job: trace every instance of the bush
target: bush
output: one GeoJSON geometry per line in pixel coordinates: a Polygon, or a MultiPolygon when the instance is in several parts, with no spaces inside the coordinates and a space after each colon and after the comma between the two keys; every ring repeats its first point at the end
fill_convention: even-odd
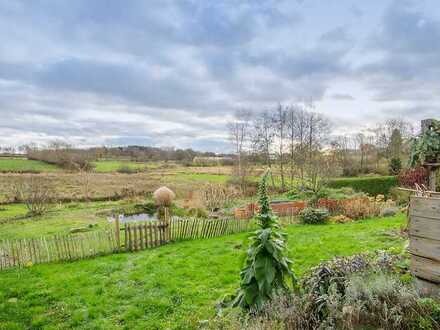
{"type": "Polygon", "coordinates": [[[333,188],[351,187],[358,192],[363,192],[372,196],[375,196],[379,194],[388,195],[391,188],[397,186],[398,182],[396,176],[376,176],[374,177],[367,177],[347,178],[343,178],[333,179],[328,182],[328,187],[333,188]]]}
{"type": "Polygon", "coordinates": [[[417,167],[415,168],[407,169],[401,172],[399,176],[398,177],[398,181],[400,186],[408,188],[413,189],[415,188],[416,184],[420,185],[428,185],[428,172],[425,168],[421,167],[417,167]]]}
{"type": "Polygon", "coordinates": [[[420,299],[413,285],[401,281],[402,268],[398,265],[406,259],[401,255],[393,255],[379,251],[375,255],[363,254],[350,257],[336,258],[331,261],[325,262],[314,268],[307,274],[302,282],[302,290],[289,295],[283,294],[265,305],[258,314],[247,316],[234,315],[233,319],[223,318],[223,324],[217,321],[218,328],[239,329],[346,329],[439,329],[440,311],[439,303],[431,299],[420,299]]]}
{"type": "Polygon", "coordinates": [[[354,198],[356,199],[351,199],[340,202],[340,209],[342,214],[346,216],[355,220],[362,219],[377,216],[380,212],[380,208],[383,203],[382,201],[379,201],[373,198],[354,198]]]}
{"type": "Polygon", "coordinates": [[[131,167],[127,165],[122,165],[116,170],[118,173],[125,174],[134,174],[139,172],[139,169],[132,167],[131,167]]]}
{"type": "Polygon", "coordinates": [[[325,223],[328,219],[329,215],[329,212],[325,209],[306,208],[300,212],[300,221],[304,224],[321,224],[325,223]]]}
{"type": "Polygon", "coordinates": [[[389,174],[392,175],[398,175],[400,172],[402,168],[402,164],[400,159],[398,158],[393,158],[390,160],[389,167],[389,174]]]}
{"type": "Polygon", "coordinates": [[[22,182],[18,183],[14,186],[15,193],[15,199],[25,204],[28,211],[28,216],[39,216],[44,214],[48,212],[54,200],[54,193],[52,185],[39,177],[35,176],[30,176],[22,182]]]}

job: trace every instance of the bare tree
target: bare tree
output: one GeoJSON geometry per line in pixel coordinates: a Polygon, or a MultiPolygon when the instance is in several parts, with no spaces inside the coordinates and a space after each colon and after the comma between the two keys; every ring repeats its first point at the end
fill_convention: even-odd
{"type": "Polygon", "coordinates": [[[241,185],[244,190],[245,188],[246,174],[247,172],[244,166],[245,159],[246,155],[246,150],[249,140],[249,134],[251,114],[249,110],[240,110],[235,113],[235,119],[228,124],[229,132],[231,141],[234,146],[235,151],[237,159],[237,165],[238,169],[237,174],[240,180],[241,185]]]}
{"type": "Polygon", "coordinates": [[[16,184],[14,188],[16,198],[20,201],[24,202],[28,210],[28,214],[31,216],[38,216],[43,214],[47,212],[50,208],[51,204],[53,200],[53,190],[51,185],[46,181],[36,176],[33,175],[28,177],[23,181],[16,184]]]}
{"type": "MultiPolygon", "coordinates": [[[[272,169],[272,163],[271,150],[274,144],[275,133],[273,125],[273,119],[269,111],[263,111],[260,115],[256,117],[253,123],[252,146],[256,153],[262,154],[264,158],[265,164],[268,168],[272,169]]],[[[270,170],[271,178],[271,182],[273,187],[275,187],[274,179],[271,171],[270,170]]]]}
{"type": "Polygon", "coordinates": [[[285,182],[284,163],[285,162],[284,158],[285,150],[284,151],[287,128],[287,113],[286,108],[279,104],[275,110],[273,118],[274,120],[275,133],[277,138],[278,148],[278,156],[280,169],[281,189],[283,191],[285,191],[286,186],[285,182]]]}

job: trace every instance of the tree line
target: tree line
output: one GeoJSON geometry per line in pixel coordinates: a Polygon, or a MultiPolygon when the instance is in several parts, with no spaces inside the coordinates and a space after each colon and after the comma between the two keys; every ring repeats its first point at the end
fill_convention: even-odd
{"type": "Polygon", "coordinates": [[[315,111],[312,103],[285,105],[280,104],[272,108],[258,112],[247,110],[238,110],[229,124],[229,137],[234,149],[236,160],[235,175],[244,187],[251,173],[253,166],[260,164],[272,169],[271,183],[275,188],[275,180],[279,180],[279,185],[283,191],[294,185],[298,179],[312,178],[320,172],[329,175],[357,176],[363,174],[397,174],[408,158],[409,152],[409,141],[414,135],[414,128],[412,124],[402,119],[389,119],[371,128],[360,129],[354,134],[337,135],[329,118],[315,111]]]}

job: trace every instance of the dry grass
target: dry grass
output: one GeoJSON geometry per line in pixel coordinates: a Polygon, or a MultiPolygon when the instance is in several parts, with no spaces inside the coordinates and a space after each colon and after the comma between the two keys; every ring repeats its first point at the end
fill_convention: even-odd
{"type": "MultiPolygon", "coordinates": [[[[91,200],[109,199],[139,195],[151,194],[157,188],[165,185],[176,192],[178,198],[186,197],[190,191],[194,190],[206,183],[202,180],[188,180],[189,178],[182,178],[172,173],[140,173],[132,174],[110,173],[91,173],[88,178],[88,194],[91,200]]],[[[82,200],[86,199],[83,178],[78,173],[63,173],[45,173],[33,175],[45,182],[50,183],[54,188],[54,195],[60,200],[82,200]]],[[[0,174],[0,202],[4,203],[14,201],[16,198],[13,187],[29,178],[30,174],[0,174]]]]}

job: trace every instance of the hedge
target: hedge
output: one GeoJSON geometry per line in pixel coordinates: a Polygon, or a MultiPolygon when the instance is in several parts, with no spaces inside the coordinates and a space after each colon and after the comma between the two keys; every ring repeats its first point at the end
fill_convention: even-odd
{"type": "Polygon", "coordinates": [[[372,196],[375,196],[380,194],[385,195],[389,195],[390,189],[398,185],[398,181],[396,176],[378,176],[376,177],[363,177],[345,178],[331,179],[328,184],[328,187],[333,188],[352,187],[355,191],[367,193],[372,196]]]}

